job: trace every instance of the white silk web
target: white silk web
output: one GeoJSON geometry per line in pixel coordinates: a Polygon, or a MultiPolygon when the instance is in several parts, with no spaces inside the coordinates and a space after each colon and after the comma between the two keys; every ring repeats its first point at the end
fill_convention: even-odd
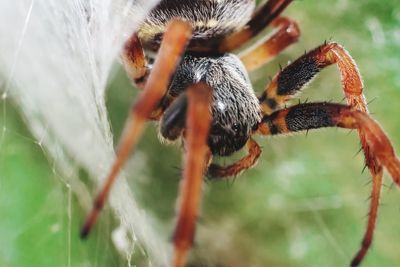
{"type": "MultiPolygon", "coordinates": [[[[8,96],[12,97],[21,109],[37,142],[49,153],[68,188],[77,194],[81,204],[89,211],[92,197],[77,175],[77,168],[84,168],[96,184],[103,179],[109,168],[114,156],[112,137],[104,98],[105,90],[113,65],[123,42],[158,1],[154,0],[73,0],[66,1],[51,0],[0,1],[0,83],[3,87],[2,102],[6,100],[8,96]]],[[[123,245],[128,256],[132,253],[133,245],[139,241],[149,255],[149,261],[158,266],[164,265],[168,262],[167,255],[167,246],[158,236],[151,224],[151,220],[137,204],[134,197],[122,176],[113,189],[109,202],[112,209],[121,222],[121,229],[127,233],[132,243],[123,245]]],[[[4,107],[3,118],[3,127],[0,137],[0,144],[4,139],[7,116],[4,107]]]]}

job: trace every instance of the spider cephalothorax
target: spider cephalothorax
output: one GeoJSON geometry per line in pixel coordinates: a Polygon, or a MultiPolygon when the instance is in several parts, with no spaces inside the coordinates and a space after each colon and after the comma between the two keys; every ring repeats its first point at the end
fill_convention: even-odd
{"type": "MultiPolygon", "coordinates": [[[[212,120],[208,143],[212,154],[224,156],[229,155],[242,148],[250,137],[253,127],[257,126],[261,119],[261,114],[258,100],[253,90],[245,68],[239,59],[235,55],[227,53],[219,56],[197,56],[187,53],[178,66],[168,90],[173,97],[181,96],[187,98],[184,92],[190,85],[202,82],[208,85],[212,89],[212,120]]],[[[180,116],[182,118],[180,127],[184,128],[183,122],[186,115],[186,110],[185,105],[175,105],[171,106],[170,113],[165,114],[161,123],[161,129],[176,128],[171,122],[166,128],[165,120],[171,121],[172,117],[180,116]]],[[[172,140],[179,136],[169,136],[168,131],[162,130],[163,137],[172,140]]]]}
{"type": "Polygon", "coordinates": [[[343,47],[334,42],[326,43],[303,55],[276,74],[260,96],[256,97],[246,72],[258,68],[299,38],[299,30],[297,24],[289,18],[280,17],[281,13],[293,0],[269,0],[252,15],[256,1],[246,0],[197,0],[193,1],[163,0],[149,15],[140,28],[126,43],[122,53],[123,62],[129,76],[143,92],[132,109],[119,144],[115,162],[104,187],[95,200],[94,207],[82,230],[82,237],[87,236],[104,202],[113,182],[141,134],[147,120],[160,120],[160,136],[169,140],[184,139],[185,155],[182,185],[180,191],[179,214],[174,236],[174,248],[173,267],[182,267],[185,263],[187,253],[192,244],[201,192],[202,178],[206,173],[209,177],[220,178],[235,176],[254,165],[261,154],[261,148],[251,137],[256,134],[266,136],[298,132],[325,127],[338,127],[358,130],[367,165],[372,177],[371,203],[367,228],[361,247],[350,266],[358,266],[366,254],[371,243],[378,210],[383,169],[387,169],[396,184],[400,185],[400,162],[396,156],[389,140],[381,128],[368,114],[367,106],[363,93],[363,83],[355,62],[343,47]],[[342,80],[342,86],[348,105],[334,104],[325,102],[302,104],[283,108],[287,102],[303,88],[319,71],[332,64],[337,64],[342,80]],[[277,30],[263,43],[241,55],[240,59],[229,52],[238,48],[270,24],[277,30]],[[212,155],[227,156],[245,146],[248,152],[243,158],[228,166],[221,166],[212,163],[212,155]],[[158,52],[151,70],[144,53],[145,49],[158,52]]]}

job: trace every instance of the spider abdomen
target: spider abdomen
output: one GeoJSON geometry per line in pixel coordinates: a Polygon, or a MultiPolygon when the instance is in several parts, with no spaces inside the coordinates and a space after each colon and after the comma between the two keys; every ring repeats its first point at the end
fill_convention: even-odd
{"type": "MultiPolygon", "coordinates": [[[[201,82],[208,84],[213,90],[212,121],[208,142],[211,152],[216,155],[227,156],[240,149],[244,146],[251,134],[253,127],[261,121],[261,115],[258,100],[253,91],[247,72],[239,59],[234,54],[226,54],[219,56],[209,57],[205,57],[186,54],[177,69],[170,86],[169,93],[173,96],[180,96],[189,85],[201,82]]],[[[182,110],[171,112],[166,111],[165,116],[171,114],[170,118],[163,119],[161,123],[162,135],[168,139],[177,135],[166,136],[169,129],[175,128],[172,125],[165,128],[167,121],[171,123],[171,116],[184,116],[185,105],[181,105],[182,110]]]]}
{"type": "Polygon", "coordinates": [[[194,0],[190,1],[172,0],[162,0],[150,13],[142,24],[137,33],[142,42],[144,47],[155,50],[158,48],[167,25],[172,18],[180,18],[190,23],[193,29],[193,34],[191,42],[198,46],[200,43],[210,41],[210,39],[216,40],[242,28],[248,22],[255,7],[255,0],[194,0]]]}

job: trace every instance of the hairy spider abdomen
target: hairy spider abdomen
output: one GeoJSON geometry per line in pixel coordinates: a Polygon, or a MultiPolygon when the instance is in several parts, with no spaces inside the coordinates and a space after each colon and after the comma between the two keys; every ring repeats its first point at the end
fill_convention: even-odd
{"type": "Polygon", "coordinates": [[[255,7],[255,0],[193,0],[189,1],[173,0],[162,0],[150,13],[142,24],[137,33],[145,48],[156,50],[160,43],[164,32],[169,21],[174,18],[180,18],[190,23],[193,29],[193,35],[190,43],[196,46],[201,46],[201,42],[210,42],[210,40],[217,40],[243,27],[250,19],[255,7]]]}
{"type": "MultiPolygon", "coordinates": [[[[241,61],[234,54],[226,54],[219,56],[209,57],[205,57],[186,54],[176,71],[170,86],[169,93],[173,96],[179,96],[191,84],[203,82],[209,85],[213,90],[212,121],[208,142],[211,152],[216,155],[227,156],[240,149],[244,146],[251,134],[253,127],[261,121],[261,117],[258,100],[253,90],[247,73],[241,61]]],[[[161,133],[165,138],[170,139],[177,137],[176,132],[176,126],[184,121],[178,118],[185,115],[185,111],[186,105],[181,104],[177,105],[172,105],[170,111],[167,110],[161,124],[161,133]],[[169,137],[167,131],[171,134],[169,137]]]]}

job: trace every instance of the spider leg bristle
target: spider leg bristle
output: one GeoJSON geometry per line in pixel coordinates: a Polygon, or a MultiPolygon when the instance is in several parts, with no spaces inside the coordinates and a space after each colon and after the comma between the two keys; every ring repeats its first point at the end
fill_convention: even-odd
{"type": "MultiPolygon", "coordinates": [[[[368,219],[370,215],[370,214],[369,210],[365,215],[362,216],[362,220],[368,219]]],[[[368,201],[368,200],[369,199],[365,200],[368,201]]]]}
{"type": "Polygon", "coordinates": [[[355,129],[349,129],[346,134],[346,136],[348,136],[352,134],[354,130],[355,129]]]}
{"type": "Polygon", "coordinates": [[[233,179],[224,179],[226,180],[226,184],[227,188],[232,188],[233,186],[233,179]]]}
{"type": "Polygon", "coordinates": [[[373,97],[369,102],[368,100],[367,105],[369,105],[375,101],[378,97],[373,97]]]}
{"type": "Polygon", "coordinates": [[[172,165],[171,168],[176,171],[178,171],[178,174],[182,174],[183,170],[184,169],[180,166],[178,166],[172,165]]]}
{"type": "Polygon", "coordinates": [[[368,181],[362,185],[364,186],[364,187],[371,184],[372,183],[372,179],[368,179],[368,181]]]}
{"type": "Polygon", "coordinates": [[[238,175],[234,175],[232,181],[232,185],[235,183],[238,177],[238,175]]]}
{"type": "MultiPolygon", "coordinates": [[[[366,202],[371,200],[372,199],[372,195],[370,195],[363,201],[367,201],[366,202]]],[[[368,213],[368,215],[369,215],[369,214],[368,213]]]]}
{"type": "Polygon", "coordinates": [[[353,157],[355,157],[359,155],[362,150],[363,152],[363,147],[360,147],[358,151],[355,153],[353,157]]]}
{"type": "Polygon", "coordinates": [[[199,215],[198,217],[197,215],[196,221],[197,223],[204,226],[205,225],[207,225],[207,220],[205,220],[203,216],[199,215]]]}
{"type": "Polygon", "coordinates": [[[394,188],[395,184],[395,182],[392,182],[389,188],[391,190],[394,188]]]}
{"type": "Polygon", "coordinates": [[[172,165],[171,167],[172,169],[181,171],[182,169],[182,167],[180,166],[172,165]]]}
{"type": "Polygon", "coordinates": [[[368,167],[366,163],[362,169],[361,174],[363,174],[367,168],[368,167]]]}
{"type": "Polygon", "coordinates": [[[180,181],[183,174],[183,169],[181,167],[175,166],[171,166],[171,167],[174,171],[174,173],[173,180],[176,181],[180,181]]]}

